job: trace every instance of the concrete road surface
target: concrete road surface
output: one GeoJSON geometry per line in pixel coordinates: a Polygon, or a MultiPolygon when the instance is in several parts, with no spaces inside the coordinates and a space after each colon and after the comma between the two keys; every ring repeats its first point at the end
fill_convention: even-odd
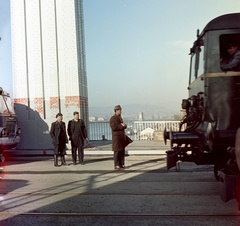
{"type": "Polygon", "coordinates": [[[52,156],[20,156],[8,155],[2,169],[0,185],[1,200],[0,213],[0,226],[29,225],[39,225],[43,226],[54,225],[123,225],[176,225],[191,226],[195,225],[228,226],[240,226],[240,213],[237,209],[237,200],[233,199],[226,203],[221,200],[219,193],[219,182],[215,181],[213,174],[213,167],[209,165],[200,166],[190,163],[180,163],[181,173],[174,170],[166,171],[165,155],[131,155],[126,158],[127,170],[113,170],[113,161],[112,156],[85,156],[85,165],[72,165],[70,155],[67,158],[68,166],[54,167],[52,156]]]}

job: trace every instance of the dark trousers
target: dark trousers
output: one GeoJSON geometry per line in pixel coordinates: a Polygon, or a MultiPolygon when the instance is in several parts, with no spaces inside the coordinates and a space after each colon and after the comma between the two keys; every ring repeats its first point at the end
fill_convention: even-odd
{"type": "Polygon", "coordinates": [[[125,159],[125,151],[114,151],[114,164],[115,168],[117,166],[124,166],[125,164],[124,165],[125,159]]]}
{"type": "Polygon", "coordinates": [[[82,146],[77,146],[79,147],[72,146],[72,156],[73,162],[75,162],[76,164],[77,152],[78,150],[78,159],[81,164],[84,160],[84,151],[82,146]]]}
{"type": "Polygon", "coordinates": [[[59,144],[54,146],[54,155],[62,156],[62,157],[66,154],[65,149],[65,142],[64,144],[63,142],[59,144]]]}

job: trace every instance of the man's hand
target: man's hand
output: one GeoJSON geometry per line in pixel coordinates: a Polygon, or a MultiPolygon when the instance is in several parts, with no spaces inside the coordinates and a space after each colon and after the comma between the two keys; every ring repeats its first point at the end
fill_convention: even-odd
{"type": "Polygon", "coordinates": [[[121,125],[125,128],[128,126],[124,123],[121,123],[121,125]]]}

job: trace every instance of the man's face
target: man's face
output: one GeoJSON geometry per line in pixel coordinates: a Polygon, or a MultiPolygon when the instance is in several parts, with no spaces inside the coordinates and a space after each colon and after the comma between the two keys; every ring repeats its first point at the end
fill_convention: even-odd
{"type": "Polygon", "coordinates": [[[122,109],[117,109],[116,111],[116,115],[120,116],[121,114],[122,109]]]}
{"type": "Polygon", "coordinates": [[[63,116],[58,116],[57,119],[57,121],[61,122],[63,118],[63,116]]]}
{"type": "Polygon", "coordinates": [[[75,120],[78,120],[79,118],[79,114],[75,114],[74,117],[75,120]]]}
{"type": "Polygon", "coordinates": [[[232,55],[237,51],[237,46],[232,46],[228,48],[228,51],[229,55],[233,56],[232,55]]]}

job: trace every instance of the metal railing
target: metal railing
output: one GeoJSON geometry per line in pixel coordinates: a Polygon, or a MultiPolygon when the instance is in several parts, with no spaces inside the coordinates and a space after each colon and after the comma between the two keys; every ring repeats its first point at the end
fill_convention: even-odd
{"type": "Polygon", "coordinates": [[[165,127],[168,130],[177,131],[179,130],[179,126],[180,122],[178,121],[134,121],[134,123],[136,127],[137,131],[142,131],[143,129],[150,128],[155,130],[156,131],[164,131],[165,127]]]}
{"type": "MultiPolygon", "coordinates": [[[[127,133],[132,139],[137,140],[153,139],[154,135],[154,132],[157,131],[163,132],[165,128],[168,130],[177,131],[179,130],[179,126],[180,122],[178,121],[125,121],[128,126],[127,133]],[[145,129],[151,129],[155,131],[149,131],[145,129]],[[144,130],[146,130],[145,134],[144,130]]],[[[89,122],[89,130],[90,128],[89,134],[90,140],[105,140],[103,139],[111,140],[112,138],[111,129],[109,123],[110,122],[89,122]]]]}

